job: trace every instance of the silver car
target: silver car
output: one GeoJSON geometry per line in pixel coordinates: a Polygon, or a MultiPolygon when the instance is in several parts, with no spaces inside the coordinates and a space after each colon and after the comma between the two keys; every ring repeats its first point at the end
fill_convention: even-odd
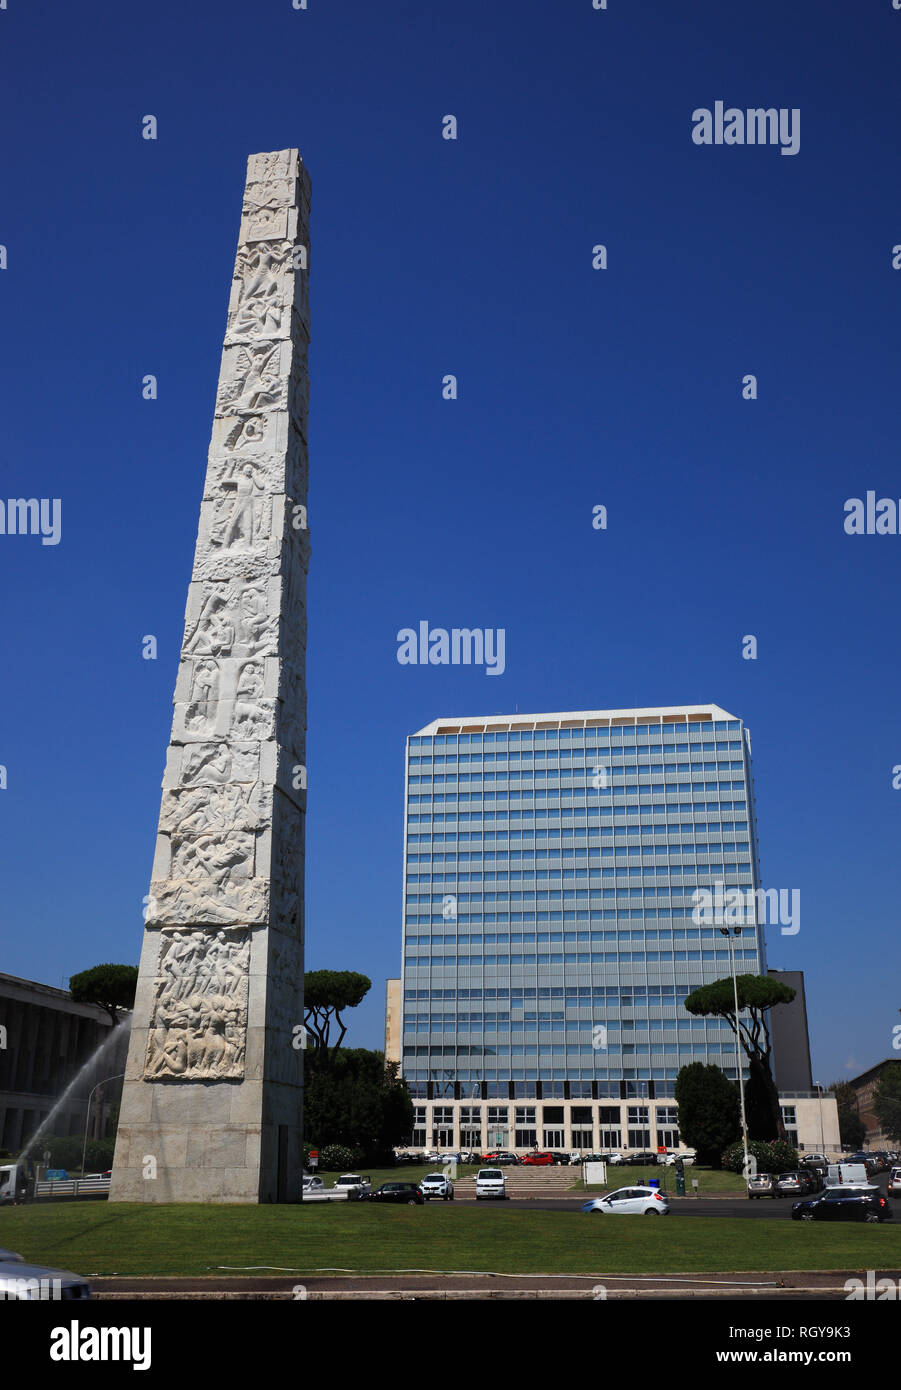
{"type": "Polygon", "coordinates": [[[84,1301],[91,1298],[90,1284],[81,1276],[69,1271],[25,1263],[21,1255],[4,1249],[0,1254],[0,1301],[84,1301]]]}

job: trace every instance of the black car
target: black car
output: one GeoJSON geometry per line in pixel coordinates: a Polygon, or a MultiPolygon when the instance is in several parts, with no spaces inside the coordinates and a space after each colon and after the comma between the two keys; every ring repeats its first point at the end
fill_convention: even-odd
{"type": "Polygon", "coordinates": [[[825,1192],[813,1198],[794,1202],[791,1214],[793,1220],[863,1221],[873,1223],[892,1219],[892,1213],[886,1198],[875,1188],[842,1186],[827,1188],[825,1192]]]}
{"type": "Polygon", "coordinates": [[[369,1196],[368,1200],[373,1202],[418,1205],[424,1205],[425,1200],[418,1186],[412,1183],[402,1182],[387,1182],[369,1196]]]}
{"type": "Polygon", "coordinates": [[[626,1160],[628,1164],[633,1166],[656,1165],[657,1161],[657,1153],[654,1151],[640,1151],[628,1156],[626,1160]]]}

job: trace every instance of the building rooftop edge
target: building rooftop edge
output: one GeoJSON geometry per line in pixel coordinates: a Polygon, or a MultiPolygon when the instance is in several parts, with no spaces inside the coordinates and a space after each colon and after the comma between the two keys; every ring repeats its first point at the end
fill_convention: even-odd
{"type": "Polygon", "coordinates": [[[537,723],[567,722],[567,727],[572,727],[572,721],[637,717],[652,718],[656,716],[687,716],[705,714],[715,719],[737,720],[741,722],[738,717],[715,704],[642,707],[537,713],[481,715],[477,716],[450,716],[437,718],[422,728],[412,733],[410,737],[431,736],[446,725],[467,725],[478,724],[495,727],[505,725],[510,729],[537,723]]]}

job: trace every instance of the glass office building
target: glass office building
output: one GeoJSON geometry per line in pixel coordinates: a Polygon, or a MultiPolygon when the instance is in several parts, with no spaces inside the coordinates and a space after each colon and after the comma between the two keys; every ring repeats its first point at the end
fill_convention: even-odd
{"type": "MultiPolygon", "coordinates": [[[[729,948],[718,928],[693,921],[695,890],[759,888],[749,737],[740,719],[713,705],[700,706],[437,720],[408,739],[406,765],[402,1068],[417,1105],[414,1146],[637,1147],[677,1142],[673,1087],[679,1068],[691,1060],[714,1063],[737,1078],[736,1042],[725,1020],[691,1018],[681,1003],[697,985],[729,974],[729,948]]],[[[765,973],[763,929],[751,924],[734,941],[737,973],[765,973]]]]}

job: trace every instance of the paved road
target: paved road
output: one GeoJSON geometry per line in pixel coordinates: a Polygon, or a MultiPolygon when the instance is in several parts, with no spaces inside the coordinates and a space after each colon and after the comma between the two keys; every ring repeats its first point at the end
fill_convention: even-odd
{"type": "MultiPolygon", "coordinates": [[[[747,1300],[752,1301],[847,1300],[846,1280],[861,1274],[860,1270],[839,1272],[658,1274],[652,1275],[614,1274],[497,1276],[418,1272],[401,1276],[389,1274],[323,1277],[316,1275],[188,1278],[182,1279],[97,1278],[90,1282],[98,1300],[145,1299],[154,1301],[187,1300],[408,1300],[561,1299],[580,1301],[631,1299],[747,1300]]],[[[885,1271],[897,1280],[901,1271],[885,1271]]]]}

